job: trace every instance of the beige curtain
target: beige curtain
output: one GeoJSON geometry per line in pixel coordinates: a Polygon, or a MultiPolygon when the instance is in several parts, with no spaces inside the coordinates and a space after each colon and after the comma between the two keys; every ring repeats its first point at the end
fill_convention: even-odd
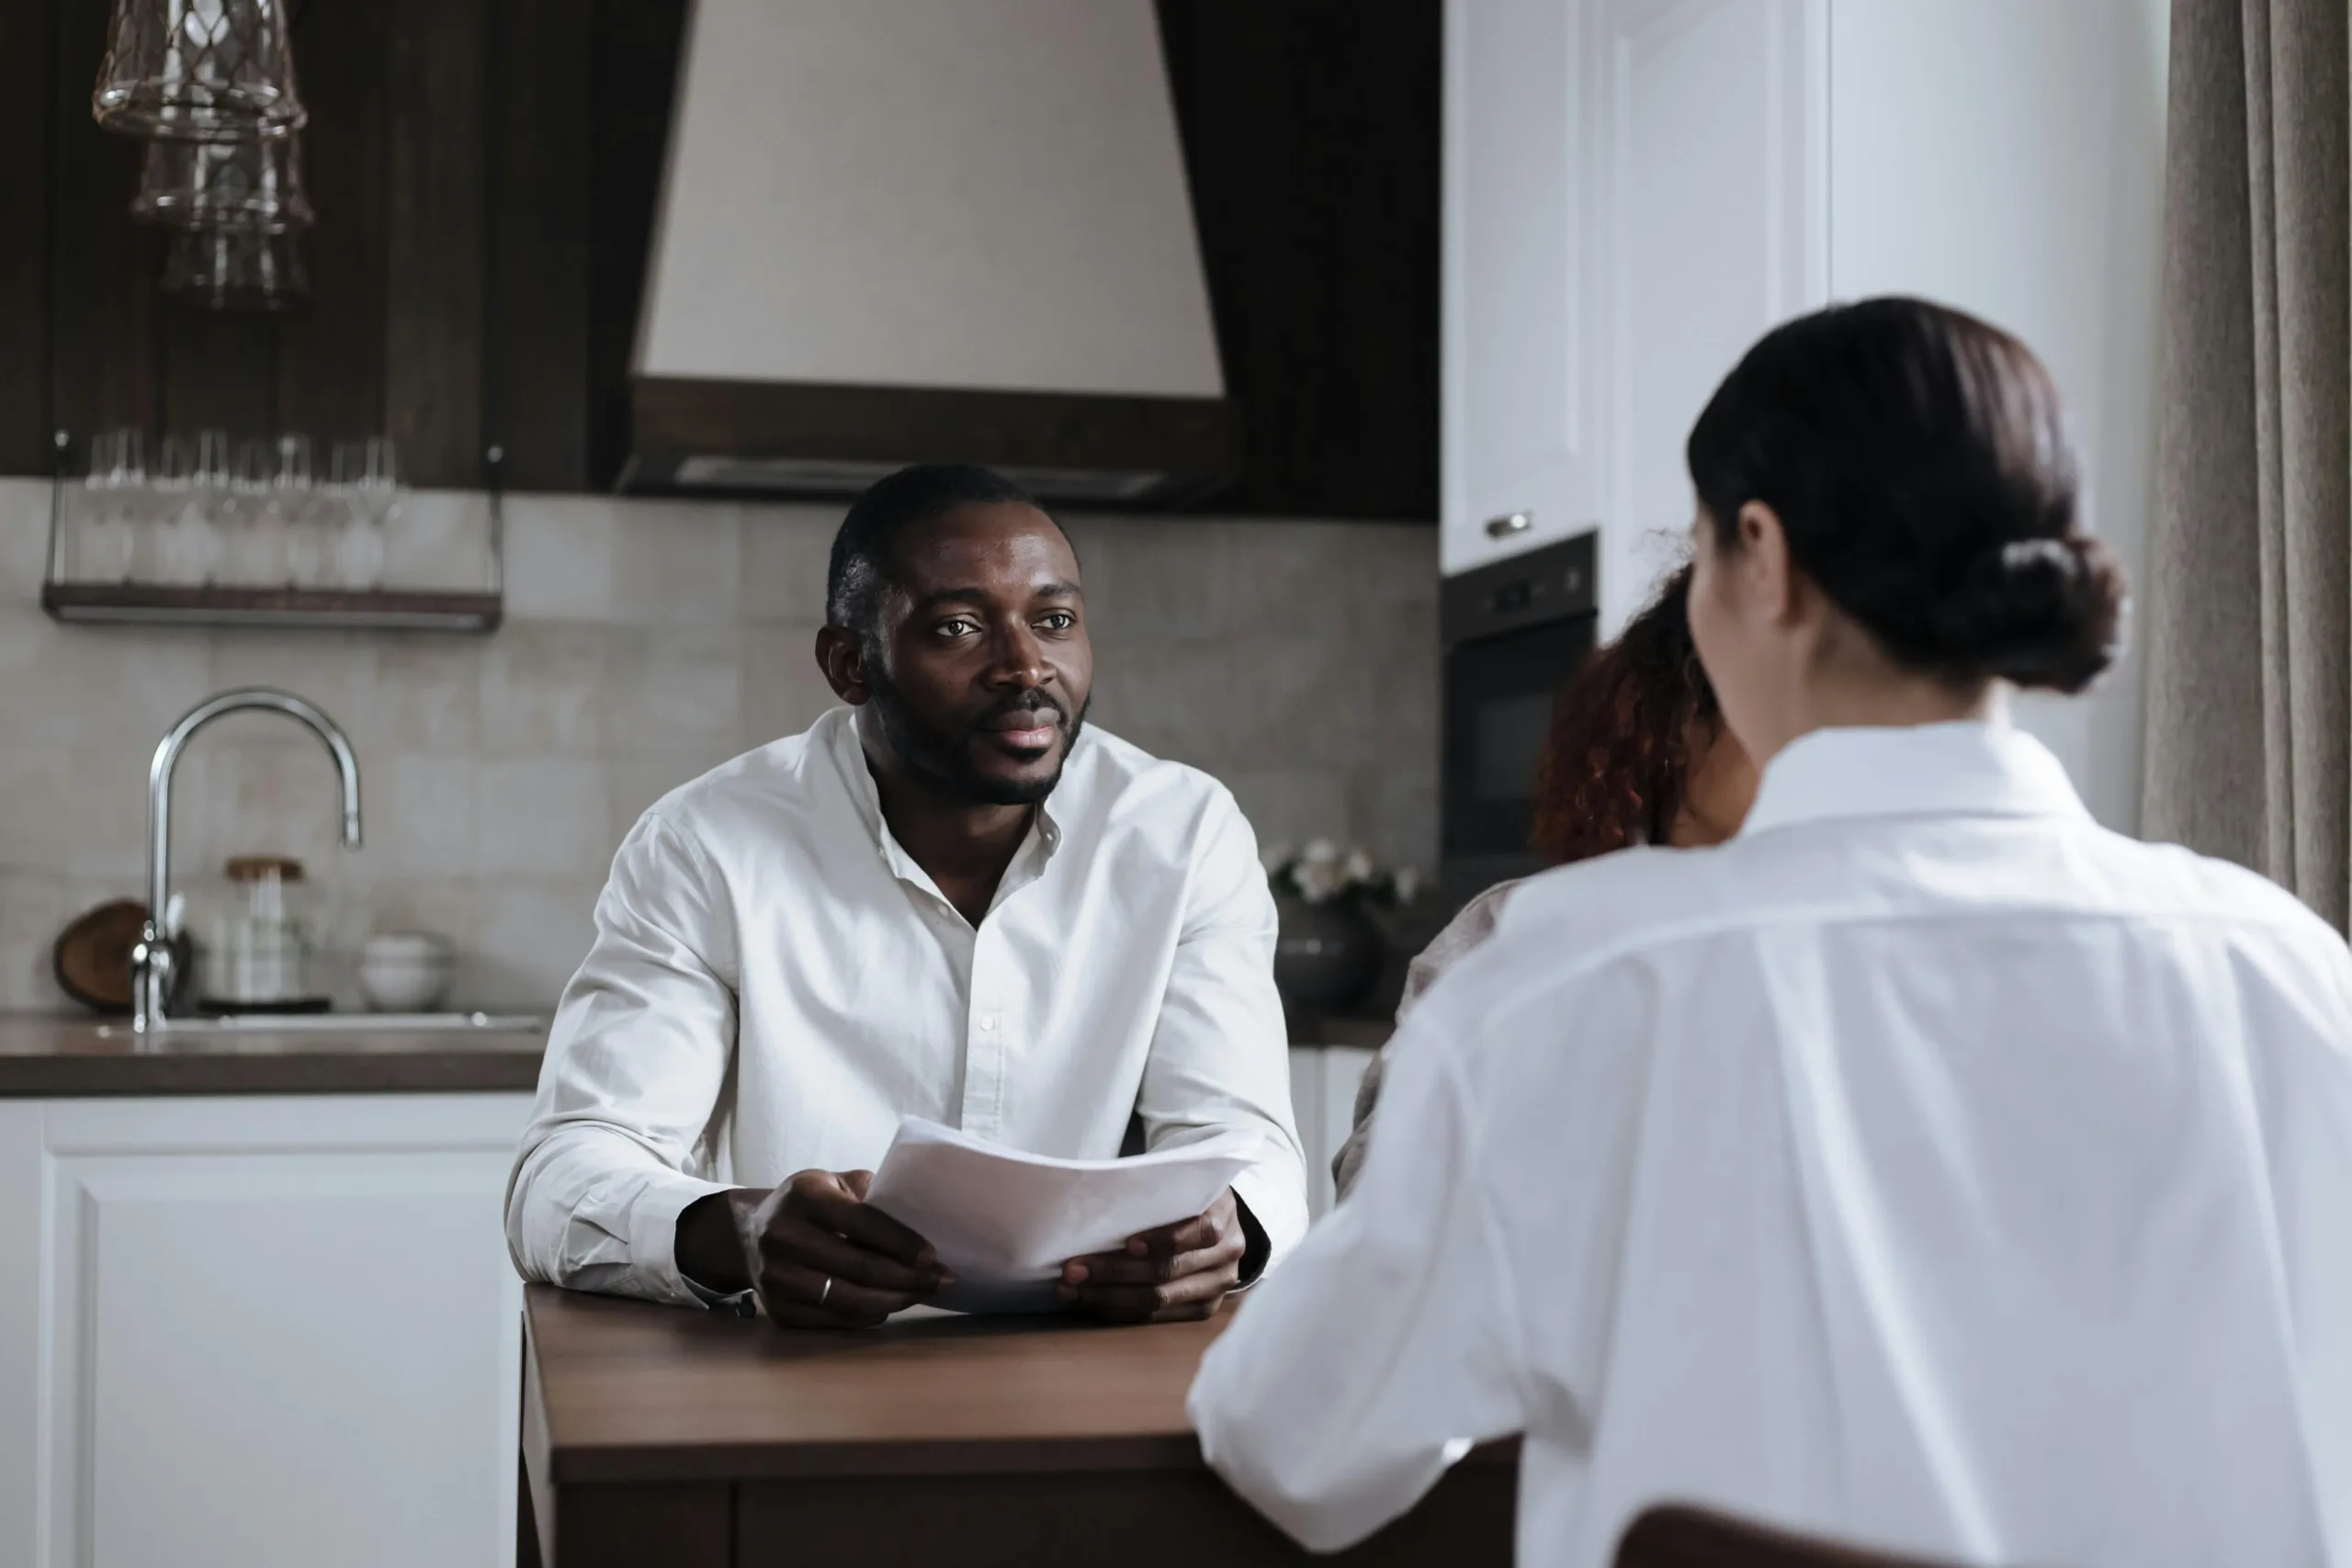
{"type": "Polygon", "coordinates": [[[2163,337],[2159,355],[2155,509],[2141,601],[2147,695],[2143,831],[2237,861],[2270,875],[2344,930],[2352,897],[2352,163],[2347,163],[2347,0],[2173,0],[2171,32],[2163,337]]]}

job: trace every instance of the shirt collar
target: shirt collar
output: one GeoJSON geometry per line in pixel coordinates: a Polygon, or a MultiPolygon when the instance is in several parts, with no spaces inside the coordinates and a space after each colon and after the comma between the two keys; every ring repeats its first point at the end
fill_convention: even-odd
{"type": "Polygon", "coordinates": [[[2004,723],[1957,722],[1933,725],[1819,729],[1803,737],[1778,753],[1763,772],[1758,793],[1739,831],[1742,838],[1792,825],[1826,820],[1910,816],[2049,816],[2087,819],[2088,816],[2060,762],[2041,742],[2004,723]]]}
{"type": "MultiPolygon", "coordinates": [[[[814,727],[817,736],[830,751],[854,808],[882,858],[896,876],[931,889],[931,879],[902,848],[889,829],[880,806],[878,792],[864,752],[853,706],[839,706],[821,716],[814,727]]],[[[1053,814],[1050,800],[1038,806],[1028,838],[1015,858],[1016,868],[1034,852],[1038,857],[1039,869],[1061,844],[1065,833],[1053,814]]],[[[1065,761],[1065,785],[1075,759],[1065,761]]],[[[1084,746],[1086,738],[1082,733],[1078,745],[1084,746]]]]}

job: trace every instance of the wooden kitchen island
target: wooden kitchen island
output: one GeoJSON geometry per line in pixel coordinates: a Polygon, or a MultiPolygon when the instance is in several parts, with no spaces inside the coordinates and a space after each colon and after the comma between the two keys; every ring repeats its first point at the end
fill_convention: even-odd
{"type": "MultiPolygon", "coordinates": [[[[1306,1554],[1229,1494],[1204,1465],[1182,1405],[1198,1358],[1228,1321],[1116,1330],[1045,1320],[908,1316],[872,1333],[787,1332],[767,1323],[533,1287],[526,1290],[521,1562],[553,1568],[766,1568],[770,1565],[956,1568],[1067,1562],[1203,1568],[1306,1562],[1306,1554]]],[[[1516,1470],[1514,1450],[1499,1445],[1470,1455],[1410,1515],[1335,1562],[1366,1564],[1510,1562],[1516,1470]]]]}

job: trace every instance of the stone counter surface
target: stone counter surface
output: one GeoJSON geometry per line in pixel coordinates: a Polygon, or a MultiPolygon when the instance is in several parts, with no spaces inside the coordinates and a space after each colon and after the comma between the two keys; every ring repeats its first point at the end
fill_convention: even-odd
{"type": "Polygon", "coordinates": [[[503,1030],[363,1031],[165,1034],[155,1050],[140,1050],[121,1022],[79,1016],[0,1015],[0,1099],[260,1094],[402,1094],[530,1091],[536,1087],[545,1032],[503,1030]]]}

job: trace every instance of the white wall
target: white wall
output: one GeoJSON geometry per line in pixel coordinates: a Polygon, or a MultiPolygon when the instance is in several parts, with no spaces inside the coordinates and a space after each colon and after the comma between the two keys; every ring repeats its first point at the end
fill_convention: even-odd
{"type": "MultiPolygon", "coordinates": [[[[2136,576],[2143,562],[2150,494],[2167,30],[2165,0],[1835,0],[1831,7],[1829,283],[1834,299],[1897,292],[1923,295],[1971,310],[2018,333],[2049,365],[2063,391],[2090,490],[2093,525],[2136,576]]],[[[2131,656],[2098,692],[2081,701],[2030,700],[2019,719],[2057,751],[2100,820],[2127,831],[2136,827],[2142,705],[2138,660],[2131,656]]]]}

